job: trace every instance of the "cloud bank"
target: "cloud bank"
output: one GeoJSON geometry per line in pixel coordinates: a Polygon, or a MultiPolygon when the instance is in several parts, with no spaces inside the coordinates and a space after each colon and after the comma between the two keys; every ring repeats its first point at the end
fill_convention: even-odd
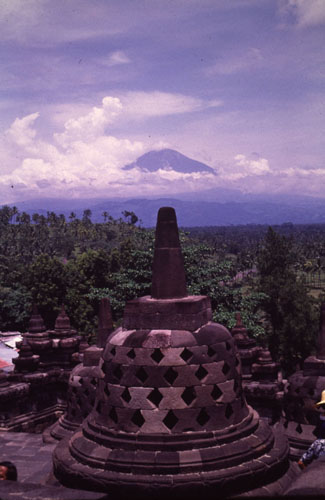
{"type": "Polygon", "coordinates": [[[169,146],[161,142],[155,143],[148,140],[135,140],[114,136],[110,129],[119,120],[132,120],[192,112],[207,106],[217,106],[216,102],[208,103],[186,96],[157,92],[148,93],[140,92],[128,92],[122,98],[107,96],[103,98],[100,106],[94,106],[85,114],[67,119],[64,123],[62,131],[54,133],[51,142],[39,138],[37,124],[40,114],[36,112],[21,118],[16,118],[4,135],[1,150],[2,161],[4,174],[0,178],[0,194],[10,202],[18,197],[44,196],[83,197],[108,196],[128,196],[156,194],[168,194],[203,188],[213,175],[206,173],[185,174],[173,171],[144,172],[137,167],[127,171],[122,168],[150,150],[169,146]]]}

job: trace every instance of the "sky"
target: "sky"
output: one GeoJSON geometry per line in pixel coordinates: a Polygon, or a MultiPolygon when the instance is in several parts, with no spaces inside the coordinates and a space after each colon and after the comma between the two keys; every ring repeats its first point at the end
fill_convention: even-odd
{"type": "Polygon", "coordinates": [[[286,193],[325,197],[325,0],[0,0],[0,204],[42,197],[86,198],[95,197],[165,196],[214,188],[236,188],[245,193],[286,193]],[[149,150],[174,149],[213,168],[215,173],[184,174],[171,169],[145,172],[136,167],[130,170],[122,169],[149,150]]]}

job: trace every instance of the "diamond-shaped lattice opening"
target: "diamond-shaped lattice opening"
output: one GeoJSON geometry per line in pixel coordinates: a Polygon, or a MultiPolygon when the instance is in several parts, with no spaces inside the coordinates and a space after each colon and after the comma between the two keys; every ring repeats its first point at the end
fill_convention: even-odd
{"type": "Polygon", "coordinates": [[[105,375],[107,373],[107,369],[106,364],[107,363],[103,362],[101,368],[101,369],[105,375]]]}
{"type": "Polygon", "coordinates": [[[183,392],[181,396],[185,403],[189,406],[196,398],[196,393],[194,388],[192,387],[187,387],[183,392]]]}
{"type": "Polygon", "coordinates": [[[163,422],[167,428],[171,430],[177,423],[179,419],[176,416],[171,409],[167,414],[163,420],[163,422]]]}
{"type": "Polygon", "coordinates": [[[141,367],[136,373],[136,377],[143,383],[147,380],[148,376],[147,372],[145,371],[143,367],[141,367]]]}
{"type": "Polygon", "coordinates": [[[239,385],[236,379],[234,381],[233,389],[235,393],[236,393],[239,387],[239,385]]]}
{"type": "Polygon", "coordinates": [[[203,380],[206,376],[208,373],[208,372],[204,367],[200,365],[199,369],[195,372],[195,376],[200,380],[203,380]]]}
{"type": "Polygon", "coordinates": [[[165,374],[164,377],[167,382],[172,385],[178,376],[178,372],[171,367],[170,367],[165,374]]]}
{"type": "Polygon", "coordinates": [[[116,424],[118,421],[118,416],[114,407],[110,410],[109,415],[109,416],[116,424]]]}
{"type": "Polygon", "coordinates": [[[151,358],[158,364],[164,357],[164,356],[161,352],[159,348],[156,348],[151,355],[151,358]]]}
{"type": "Polygon", "coordinates": [[[79,380],[79,384],[82,385],[83,385],[84,382],[82,377],[80,377],[79,380]]]}
{"type": "Polygon", "coordinates": [[[225,343],[226,349],[227,351],[231,350],[231,344],[230,343],[226,341],[225,343]]]}
{"type": "Polygon", "coordinates": [[[90,383],[94,386],[98,385],[97,384],[97,382],[96,378],[91,378],[90,383]]]}
{"type": "Polygon", "coordinates": [[[96,411],[99,413],[101,413],[102,407],[101,401],[98,401],[97,405],[96,406],[96,411]]]}
{"type": "Polygon", "coordinates": [[[284,424],[284,428],[288,429],[286,428],[288,428],[288,424],[289,424],[288,420],[285,420],[284,424]]]}
{"type": "Polygon", "coordinates": [[[207,353],[209,357],[213,357],[216,353],[216,352],[210,345],[207,351],[207,353]]]}
{"type": "Polygon", "coordinates": [[[127,355],[130,359],[134,359],[136,357],[136,353],[135,353],[134,349],[130,349],[132,350],[128,351],[127,355]]]}
{"type": "Polygon", "coordinates": [[[113,372],[113,374],[118,380],[122,380],[121,379],[123,375],[123,373],[119,365],[113,372]]]}
{"type": "Polygon", "coordinates": [[[147,397],[148,400],[158,407],[160,403],[163,398],[163,396],[160,391],[156,388],[154,389],[153,389],[147,397]]]}
{"type": "Polygon", "coordinates": [[[210,419],[210,417],[204,408],[202,408],[199,414],[196,419],[198,423],[202,426],[206,424],[210,419]]]}
{"type": "Polygon", "coordinates": [[[116,354],[116,349],[117,348],[113,347],[110,352],[111,352],[112,356],[115,356],[116,354]]]}
{"type": "Polygon", "coordinates": [[[121,397],[124,401],[128,403],[131,399],[131,396],[129,391],[128,388],[125,388],[125,389],[121,395],[121,397]]]}
{"type": "Polygon", "coordinates": [[[296,428],[296,433],[297,431],[300,435],[303,431],[303,430],[300,424],[298,424],[296,428]]]}
{"type": "Polygon", "coordinates": [[[189,349],[185,348],[184,349],[180,355],[180,356],[186,363],[193,355],[193,354],[189,349]]]}
{"type": "Polygon", "coordinates": [[[228,403],[225,411],[225,415],[228,420],[234,412],[232,406],[229,404],[228,403]]]}
{"type": "Polygon", "coordinates": [[[222,369],[222,373],[223,371],[224,375],[227,375],[229,373],[230,369],[230,367],[227,362],[224,362],[223,368],[222,369]]]}
{"type": "Polygon", "coordinates": [[[145,420],[142,415],[140,410],[136,410],[131,419],[134,424],[140,428],[143,424],[144,424],[145,420]]]}
{"type": "Polygon", "coordinates": [[[214,387],[211,393],[212,398],[216,401],[217,399],[221,397],[223,393],[222,392],[218,386],[219,385],[214,385],[214,387]]]}
{"type": "Polygon", "coordinates": [[[238,357],[236,356],[235,366],[237,367],[240,363],[240,361],[238,357]]]}
{"type": "Polygon", "coordinates": [[[84,391],[84,395],[87,397],[88,397],[90,393],[89,394],[89,390],[87,387],[84,391]]]}
{"type": "Polygon", "coordinates": [[[110,394],[110,392],[107,385],[105,385],[104,390],[105,393],[108,397],[110,394]]]}

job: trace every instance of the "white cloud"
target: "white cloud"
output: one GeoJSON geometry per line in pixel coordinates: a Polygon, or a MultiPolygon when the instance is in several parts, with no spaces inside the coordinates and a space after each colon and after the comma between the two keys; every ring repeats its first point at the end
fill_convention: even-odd
{"type": "Polygon", "coordinates": [[[26,146],[32,143],[33,139],[35,138],[36,132],[33,127],[35,120],[39,117],[39,113],[34,113],[21,118],[23,119],[16,118],[11,126],[6,133],[7,137],[19,146],[26,146]]]}
{"type": "Polygon", "coordinates": [[[325,23],[325,0],[282,0],[280,3],[280,12],[285,16],[290,15],[294,17],[299,27],[304,27],[309,26],[320,25],[325,23]]]}
{"type": "Polygon", "coordinates": [[[111,53],[110,53],[107,58],[102,58],[101,60],[102,64],[109,66],[113,66],[118,65],[130,63],[130,60],[128,56],[122,51],[115,51],[111,53]]]}
{"type": "Polygon", "coordinates": [[[222,56],[217,56],[217,60],[213,65],[206,69],[206,74],[209,76],[216,74],[229,75],[245,71],[251,70],[260,65],[263,60],[263,56],[259,48],[251,48],[246,51],[239,53],[222,56]]]}
{"type": "Polygon", "coordinates": [[[234,157],[237,166],[240,167],[242,174],[251,175],[264,175],[271,172],[268,160],[264,158],[259,157],[255,159],[248,159],[244,154],[239,154],[234,157]]]}
{"type": "Polygon", "coordinates": [[[77,140],[88,141],[99,135],[103,135],[106,127],[113,122],[122,109],[122,105],[119,99],[114,97],[104,97],[102,100],[102,107],[93,107],[90,112],[77,118],[71,118],[64,123],[65,132],[54,136],[56,141],[63,146],[67,145],[71,140],[77,140]]]}
{"type": "Polygon", "coordinates": [[[46,141],[39,138],[37,127],[38,112],[21,118],[17,118],[5,134],[3,149],[6,154],[2,155],[4,163],[3,174],[0,178],[0,192],[4,200],[10,190],[12,198],[16,192],[21,196],[104,196],[127,196],[141,193],[146,194],[160,193],[169,194],[194,188],[203,189],[214,176],[206,173],[200,174],[184,174],[170,170],[160,170],[156,172],[143,172],[139,169],[123,170],[124,165],[131,163],[147,151],[161,147],[161,142],[154,142],[115,137],[109,130],[115,121],[136,115],[143,116],[152,116],[193,111],[204,105],[202,101],[178,95],[151,92],[148,96],[144,93],[128,93],[123,105],[120,98],[107,96],[103,98],[101,106],[95,106],[80,116],[67,119],[63,126],[63,132],[53,134],[53,140],[46,141]],[[10,161],[9,151],[15,151],[15,161],[10,161]],[[156,106],[154,96],[158,97],[156,106]]]}
{"type": "Polygon", "coordinates": [[[187,113],[199,111],[212,107],[220,106],[222,102],[217,100],[209,101],[204,101],[200,99],[180,94],[176,94],[156,91],[150,92],[136,92],[132,91],[121,95],[120,99],[127,113],[128,117],[136,118],[142,117],[163,116],[187,113]]]}

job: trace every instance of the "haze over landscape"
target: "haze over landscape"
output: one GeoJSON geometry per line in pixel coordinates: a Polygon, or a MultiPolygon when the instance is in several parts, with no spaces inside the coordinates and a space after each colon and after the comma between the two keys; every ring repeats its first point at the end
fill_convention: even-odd
{"type": "Polygon", "coordinates": [[[324,159],[325,0],[122,0],[56,0],[0,0],[1,77],[0,204],[15,203],[33,199],[162,198],[172,197],[184,200],[220,201],[263,200],[305,195],[324,199],[325,172],[324,159]]]}

